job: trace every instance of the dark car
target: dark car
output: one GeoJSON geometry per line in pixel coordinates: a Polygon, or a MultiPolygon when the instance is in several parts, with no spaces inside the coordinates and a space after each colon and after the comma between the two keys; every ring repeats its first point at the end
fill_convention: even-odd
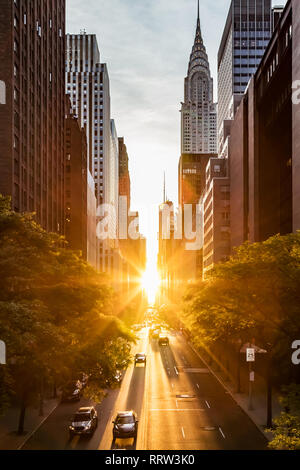
{"type": "Polygon", "coordinates": [[[79,381],[69,383],[63,388],[62,395],[62,402],[80,401],[82,394],[83,387],[82,383],[78,380],[79,381]]]}
{"type": "Polygon", "coordinates": [[[160,346],[168,346],[169,344],[169,338],[165,335],[160,335],[159,338],[158,342],[160,346]]]}
{"type": "Polygon", "coordinates": [[[142,364],[146,365],[146,354],[144,353],[139,353],[135,355],[135,365],[138,364],[142,364]]]}
{"type": "Polygon", "coordinates": [[[136,413],[132,411],[122,412],[118,413],[117,417],[113,422],[114,425],[113,430],[113,440],[118,438],[123,439],[132,438],[136,439],[138,430],[138,421],[136,413]]]}
{"type": "Polygon", "coordinates": [[[69,427],[70,438],[76,435],[89,435],[89,436],[93,435],[98,425],[98,419],[97,412],[94,407],[85,407],[79,409],[75,415],[69,427]]]}

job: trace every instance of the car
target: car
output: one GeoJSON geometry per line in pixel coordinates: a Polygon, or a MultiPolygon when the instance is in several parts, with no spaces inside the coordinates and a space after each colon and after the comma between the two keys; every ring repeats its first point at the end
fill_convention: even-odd
{"type": "Polygon", "coordinates": [[[137,353],[135,356],[135,365],[138,364],[142,364],[146,365],[146,354],[144,353],[137,353]]]}
{"type": "Polygon", "coordinates": [[[83,386],[82,384],[79,380],[75,382],[71,382],[64,387],[62,391],[62,402],[80,401],[82,394],[83,386]]]}
{"type": "Polygon", "coordinates": [[[138,428],[138,421],[136,413],[133,411],[127,411],[123,412],[119,412],[113,422],[114,425],[113,430],[113,440],[115,441],[117,438],[122,439],[137,438],[138,428]]]}
{"type": "Polygon", "coordinates": [[[168,346],[169,344],[169,339],[166,335],[163,334],[159,335],[158,345],[159,344],[161,346],[168,346]]]}
{"type": "Polygon", "coordinates": [[[89,435],[89,436],[93,435],[98,425],[98,417],[96,409],[93,407],[83,407],[78,410],[75,415],[69,427],[69,431],[70,437],[77,435],[89,435]]]}

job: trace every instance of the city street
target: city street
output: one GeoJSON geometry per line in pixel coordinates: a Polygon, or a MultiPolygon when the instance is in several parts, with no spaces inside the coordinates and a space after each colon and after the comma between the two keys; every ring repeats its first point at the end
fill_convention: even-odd
{"type": "Polygon", "coordinates": [[[300,451],[300,0],[221,0],[159,0],[155,1],[61,0],[0,0],[0,450],[93,451],[110,465],[128,463],[133,452],[135,462],[140,451],[149,451],[159,459],[148,464],[163,465],[182,452],[192,459],[194,451],[261,451],[266,458],[274,451],[300,451]],[[114,459],[125,452],[125,459],[114,459]]]}
{"type": "MultiPolygon", "coordinates": [[[[258,450],[267,448],[267,441],[245,413],[239,407],[218,381],[205,367],[203,363],[181,335],[176,333],[170,334],[170,347],[159,347],[156,340],[149,340],[147,328],[140,332],[140,339],[132,352],[147,352],[147,365],[130,366],[126,373],[120,389],[111,391],[97,409],[99,417],[99,427],[91,439],[75,437],[70,441],[68,437],[68,425],[79,404],[61,404],[32,438],[25,445],[24,450],[40,449],[107,450],[113,449],[162,450],[258,450]],[[112,434],[112,422],[117,412],[133,409],[137,412],[139,419],[139,426],[137,442],[133,440],[117,440],[113,445],[112,434]]],[[[79,406],[83,406],[88,403],[83,400],[79,406]]]]}

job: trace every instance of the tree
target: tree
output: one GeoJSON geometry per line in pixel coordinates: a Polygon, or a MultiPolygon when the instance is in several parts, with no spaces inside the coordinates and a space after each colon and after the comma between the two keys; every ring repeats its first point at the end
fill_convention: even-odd
{"type": "Polygon", "coordinates": [[[181,327],[180,314],[181,313],[180,304],[177,304],[170,303],[166,304],[163,304],[158,310],[159,317],[161,321],[166,323],[167,324],[171,327],[177,329],[181,327]]]}
{"type": "MultiPolygon", "coordinates": [[[[0,196],[0,277],[1,281],[0,308],[1,339],[6,342],[8,354],[8,365],[0,378],[3,397],[7,403],[11,397],[16,397],[20,405],[19,433],[23,433],[26,408],[39,394],[42,409],[44,383],[49,380],[62,385],[80,372],[89,373],[96,368],[101,368],[103,379],[113,373],[115,365],[115,356],[103,353],[109,345],[114,345],[121,341],[128,345],[134,338],[122,322],[112,315],[114,310],[115,296],[107,278],[97,272],[82,259],[80,254],[67,249],[65,240],[56,234],[46,233],[34,220],[34,214],[17,214],[10,210],[10,199],[0,196]]],[[[120,348],[119,355],[123,355],[120,348]]]]}
{"type": "Polygon", "coordinates": [[[269,431],[273,433],[273,440],[270,442],[269,447],[274,450],[300,450],[300,386],[293,384],[283,388],[283,394],[280,401],[285,410],[280,416],[274,420],[275,427],[269,431]]]}
{"type": "Polygon", "coordinates": [[[218,264],[213,271],[209,280],[198,284],[191,288],[185,298],[185,306],[186,320],[200,344],[210,345],[222,340],[233,344],[239,340],[246,342],[254,337],[262,346],[266,346],[277,365],[288,366],[290,362],[290,348],[293,341],[300,335],[300,233],[283,236],[275,236],[262,243],[250,244],[246,243],[238,249],[228,262],[218,264]]]}
{"type": "Polygon", "coordinates": [[[57,329],[51,322],[51,318],[44,305],[39,302],[22,302],[0,302],[0,323],[2,327],[2,336],[6,342],[8,353],[8,374],[5,382],[7,393],[18,397],[20,404],[20,417],[18,430],[20,434],[24,432],[24,427],[25,411],[27,407],[36,397],[39,390],[41,377],[50,376],[52,371],[60,364],[56,362],[60,355],[59,351],[65,350],[66,343],[65,332],[57,329]]]}
{"type": "Polygon", "coordinates": [[[271,404],[272,400],[272,386],[288,383],[292,380],[300,381],[299,369],[293,368],[291,361],[291,345],[295,339],[300,338],[300,233],[283,236],[276,235],[264,242],[252,244],[246,243],[239,248],[228,262],[217,264],[209,279],[191,286],[185,297],[185,321],[198,345],[210,351],[222,348],[224,353],[238,351],[238,345],[254,341],[268,351],[263,367],[268,389],[268,426],[272,420],[271,404]]]}

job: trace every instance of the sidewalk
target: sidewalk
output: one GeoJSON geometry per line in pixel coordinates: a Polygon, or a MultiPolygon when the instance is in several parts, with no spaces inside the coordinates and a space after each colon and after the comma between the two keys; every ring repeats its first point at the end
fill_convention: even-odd
{"type": "Polygon", "coordinates": [[[26,410],[25,423],[25,432],[23,435],[19,436],[16,431],[18,426],[19,412],[20,412],[18,408],[11,408],[6,411],[4,416],[0,416],[0,450],[17,450],[21,448],[32,434],[34,433],[59,405],[59,399],[50,399],[45,401],[44,408],[44,416],[40,418],[38,407],[30,407],[26,410]]]}
{"type": "MultiPolygon", "coordinates": [[[[264,379],[256,373],[255,376],[255,382],[253,388],[253,410],[249,411],[249,399],[247,387],[243,386],[243,393],[236,393],[236,387],[233,381],[228,378],[228,375],[225,370],[217,369],[216,364],[209,365],[202,355],[194,347],[191,343],[192,348],[198,355],[212,373],[219,381],[237,403],[270,442],[272,439],[272,433],[265,433],[267,417],[267,394],[266,385],[264,379]]],[[[273,390],[273,419],[280,415],[282,408],[278,400],[278,396],[275,390],[273,390]]],[[[244,384],[246,379],[243,373],[244,384]]]]}

